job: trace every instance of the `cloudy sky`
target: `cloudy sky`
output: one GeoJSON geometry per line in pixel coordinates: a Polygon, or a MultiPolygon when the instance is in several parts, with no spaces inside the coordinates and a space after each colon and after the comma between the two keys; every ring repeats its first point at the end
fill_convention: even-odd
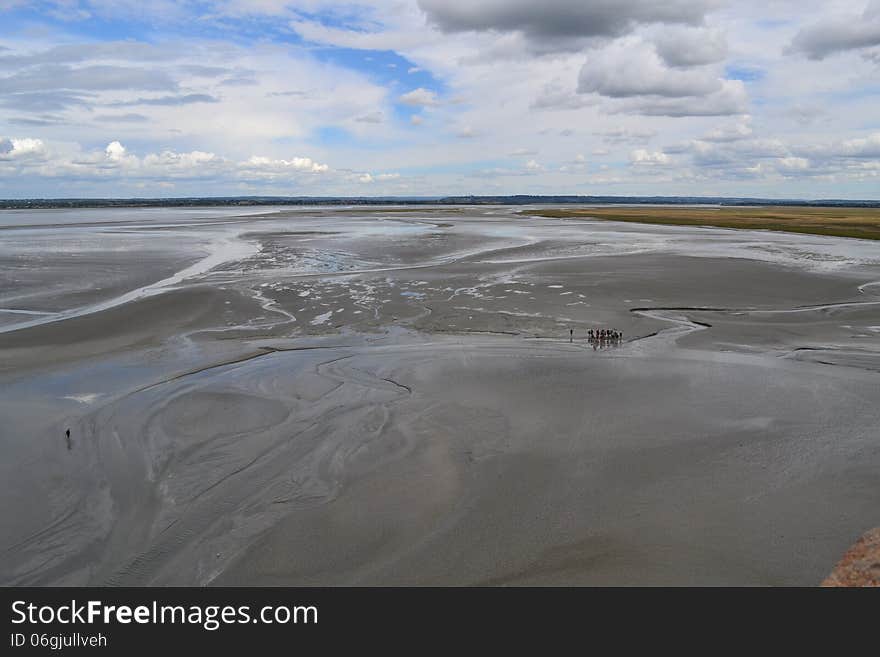
{"type": "Polygon", "coordinates": [[[0,197],[247,195],[379,195],[512,194],[713,195],[816,198],[880,198],[880,0],[383,0],[356,2],[321,0],[0,0],[0,197]]]}

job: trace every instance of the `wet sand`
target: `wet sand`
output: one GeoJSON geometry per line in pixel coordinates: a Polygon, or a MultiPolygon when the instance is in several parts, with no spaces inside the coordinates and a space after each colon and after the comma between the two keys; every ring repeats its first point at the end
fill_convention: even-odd
{"type": "Polygon", "coordinates": [[[810,585],[819,583],[858,535],[880,523],[880,244],[843,238],[523,217],[515,207],[395,211],[299,209],[243,218],[224,213],[136,219],[117,209],[60,225],[34,218],[26,228],[1,228],[0,262],[16,262],[16,272],[0,279],[0,444],[3,450],[0,514],[5,559],[0,571],[3,584],[237,585],[616,584],[810,585]],[[89,257],[67,257],[64,276],[28,257],[30,244],[87,244],[89,257]],[[623,344],[596,348],[585,339],[587,328],[623,330],[623,344]],[[121,230],[125,251],[99,248],[121,230]]]}

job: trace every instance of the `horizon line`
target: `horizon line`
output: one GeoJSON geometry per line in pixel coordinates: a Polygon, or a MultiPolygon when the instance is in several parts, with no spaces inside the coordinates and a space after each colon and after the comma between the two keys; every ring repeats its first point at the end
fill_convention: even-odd
{"type": "Polygon", "coordinates": [[[480,204],[579,204],[583,203],[640,204],[656,203],[674,205],[705,204],[709,205],[738,204],[759,204],[804,206],[853,204],[861,206],[880,207],[880,199],[836,198],[807,199],[801,198],[774,198],[747,196],[617,195],[541,194],[461,194],[429,196],[418,195],[408,196],[383,195],[371,196],[280,196],[273,195],[144,197],[40,197],[0,198],[0,209],[15,209],[33,207],[48,209],[60,207],[95,207],[137,205],[141,206],[194,204],[206,206],[214,204],[268,205],[273,204],[303,205],[312,203],[323,204],[376,204],[395,203],[416,205],[423,204],[453,204],[457,205],[480,204]]]}

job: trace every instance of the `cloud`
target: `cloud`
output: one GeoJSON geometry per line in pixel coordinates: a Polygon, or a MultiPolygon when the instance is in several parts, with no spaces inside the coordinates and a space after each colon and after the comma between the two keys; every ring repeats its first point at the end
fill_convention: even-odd
{"type": "Polygon", "coordinates": [[[405,105],[417,107],[424,107],[435,106],[440,104],[434,91],[420,87],[399,96],[398,101],[405,105]]]}
{"type": "Polygon", "coordinates": [[[876,197],[880,162],[876,140],[864,126],[875,127],[874,85],[880,45],[870,45],[878,13],[864,12],[865,0],[808,1],[792,12],[789,3],[725,2],[706,1],[604,0],[438,0],[344,3],[337,0],[224,0],[214,3],[167,0],[45,0],[42,11],[3,13],[5,31],[0,38],[0,127],[43,143],[43,148],[28,155],[7,137],[0,165],[0,195],[120,195],[173,183],[176,194],[291,193],[300,185],[320,194],[346,194],[362,175],[371,177],[370,193],[407,187],[407,194],[494,192],[599,193],[602,185],[620,185],[620,193],[713,193],[876,197]],[[850,51],[845,68],[813,60],[850,51]],[[78,15],[79,9],[114,29],[96,31],[78,15]],[[117,156],[103,148],[111,139],[129,147],[117,156]],[[798,57],[781,57],[780,47],[796,41],[798,57]],[[486,161],[493,154],[512,159],[506,169],[486,161]],[[369,150],[371,172],[352,167],[369,150]],[[48,15],[66,6],[63,26],[48,15]],[[571,161],[576,152],[596,161],[571,161]],[[303,39],[289,40],[291,26],[303,39]],[[820,176],[836,180],[820,188],[820,176]],[[324,130],[339,137],[320,140],[324,130]],[[645,154],[631,161],[633,148],[645,154]],[[532,157],[541,168],[525,167],[532,157]]]}
{"type": "Polygon", "coordinates": [[[655,45],[639,37],[627,37],[617,40],[608,46],[590,53],[578,76],[578,93],[606,99],[605,109],[611,113],[627,113],[654,116],[682,117],[687,116],[719,116],[745,113],[749,99],[742,81],[724,79],[718,66],[708,65],[680,67],[671,66],[658,54],[655,45]]]}
{"type": "Polygon", "coordinates": [[[105,149],[105,153],[108,159],[115,161],[120,161],[124,159],[126,155],[126,148],[118,141],[110,142],[105,149]]]}
{"type": "Polygon", "coordinates": [[[742,120],[737,122],[732,125],[725,126],[715,129],[699,138],[703,141],[718,142],[727,142],[740,140],[748,138],[752,136],[753,132],[750,122],[751,117],[747,116],[742,120]]]}
{"type": "Polygon", "coordinates": [[[700,139],[667,150],[683,155],[690,155],[692,164],[698,168],[699,176],[707,178],[732,180],[749,178],[774,179],[847,177],[852,180],[870,181],[880,177],[880,132],[861,137],[818,144],[798,141],[788,142],[778,138],[766,139],[747,137],[732,141],[721,141],[711,142],[700,139]]]}
{"type": "Polygon", "coordinates": [[[177,106],[201,103],[218,103],[219,99],[211,95],[198,93],[193,94],[175,95],[169,95],[152,98],[141,97],[128,101],[111,103],[111,105],[116,107],[141,105],[148,106],[177,106]]]}
{"type": "Polygon", "coordinates": [[[259,82],[254,72],[243,72],[219,81],[219,86],[234,87],[239,87],[258,86],[259,82]]]}
{"type": "Polygon", "coordinates": [[[845,141],[836,149],[838,154],[850,157],[863,158],[880,158],[880,132],[872,134],[865,138],[850,139],[845,141]]]}
{"type": "Polygon", "coordinates": [[[817,105],[801,103],[796,103],[782,110],[782,115],[792,119],[802,125],[809,125],[822,120],[827,120],[829,116],[828,110],[817,105]]]}
{"type": "Polygon", "coordinates": [[[108,41],[96,43],[65,44],[23,54],[0,55],[0,69],[30,67],[42,64],[56,64],[61,61],[68,65],[87,61],[152,63],[172,61],[180,56],[179,50],[166,44],[159,45],[133,41],[108,41]]]}
{"type": "Polygon", "coordinates": [[[777,159],[776,163],[778,167],[784,170],[795,171],[802,171],[808,169],[810,165],[809,159],[791,156],[777,159]]]}
{"type": "Polygon", "coordinates": [[[55,140],[64,139],[63,125],[76,130],[80,138],[91,143],[103,137],[100,122],[112,121],[119,137],[139,140],[140,144],[161,143],[170,133],[185,135],[190,143],[208,151],[226,142],[243,157],[254,142],[274,150],[273,139],[301,139],[324,124],[347,128],[360,126],[357,117],[368,117],[387,105],[387,90],[363,72],[319,60],[305,49],[282,49],[264,42],[242,46],[220,40],[207,41],[197,38],[169,37],[160,33],[155,35],[158,45],[134,42],[82,43],[72,47],[45,47],[57,37],[40,35],[21,40],[0,39],[0,43],[12,43],[15,47],[0,54],[0,125],[27,125],[9,119],[35,117],[28,125],[47,129],[39,135],[55,140]],[[254,88],[223,85],[229,73],[251,76],[254,88]],[[296,96],[297,111],[291,112],[291,98],[275,95],[298,89],[307,90],[296,96]],[[70,61],[60,65],[45,61],[59,54],[70,55],[70,61]],[[51,114],[58,120],[40,121],[36,116],[51,114]],[[197,112],[199,105],[211,105],[211,112],[197,112]],[[131,112],[108,111],[112,108],[132,108],[131,112]],[[122,54],[114,55],[116,45],[122,54]]]}
{"type": "Polygon", "coordinates": [[[26,111],[41,112],[66,110],[73,107],[94,105],[99,94],[136,90],[157,91],[169,91],[177,88],[177,82],[164,70],[157,68],[95,64],[74,67],[66,64],[40,63],[21,67],[21,63],[29,58],[9,56],[4,58],[6,66],[0,66],[0,71],[14,64],[20,68],[4,75],[0,74],[0,106],[26,111]]]}
{"type": "Polygon", "coordinates": [[[293,170],[302,171],[313,173],[323,173],[329,171],[329,166],[325,164],[320,164],[307,157],[295,157],[291,159],[272,159],[260,156],[253,156],[248,160],[242,164],[242,168],[254,170],[275,171],[293,170]]]}
{"type": "Polygon", "coordinates": [[[189,11],[190,3],[176,0],[152,0],[146,3],[139,0],[47,0],[41,3],[41,10],[57,20],[71,22],[93,20],[98,18],[106,20],[125,20],[140,19],[157,25],[170,24],[177,25],[193,17],[189,11]]]}
{"type": "Polygon", "coordinates": [[[201,151],[179,152],[165,150],[158,153],[149,154],[144,157],[141,163],[146,173],[171,176],[178,176],[182,174],[187,176],[212,175],[223,172],[227,173],[232,164],[214,153],[201,151]]]}
{"type": "Polygon", "coordinates": [[[576,110],[591,106],[596,104],[596,100],[588,96],[577,93],[573,90],[565,88],[559,81],[552,81],[544,86],[539,96],[534,99],[530,107],[533,109],[546,110],[576,110]]]}
{"type": "Polygon", "coordinates": [[[43,92],[51,89],[86,91],[127,90],[174,90],[178,84],[163,70],[135,67],[103,65],[93,65],[73,68],[65,65],[47,64],[23,70],[11,75],[0,77],[0,93],[43,92]]]}
{"type": "Polygon", "coordinates": [[[149,121],[148,117],[141,114],[133,113],[128,113],[124,114],[113,115],[109,114],[97,115],[93,118],[96,122],[105,123],[144,123],[149,121]]]}
{"type": "Polygon", "coordinates": [[[195,64],[187,64],[179,67],[182,72],[198,77],[217,78],[231,73],[230,69],[225,67],[195,64]]]}
{"type": "Polygon", "coordinates": [[[846,16],[826,19],[803,28],[793,38],[786,51],[790,53],[802,54],[813,60],[821,60],[831,55],[847,51],[863,49],[880,45],[880,0],[872,0],[866,7],[861,15],[853,14],[846,16]]]}
{"type": "Polygon", "coordinates": [[[617,127],[607,130],[594,132],[593,134],[602,138],[603,142],[616,144],[621,143],[643,142],[656,136],[656,131],[648,129],[633,129],[622,127],[617,127]]]}
{"type": "Polygon", "coordinates": [[[716,29],[696,29],[679,27],[663,30],[654,40],[657,54],[668,66],[677,67],[685,67],[698,66],[719,62],[725,59],[727,55],[727,41],[723,32],[716,29]]]}
{"type": "Polygon", "coordinates": [[[51,178],[75,176],[81,179],[106,178],[123,175],[126,180],[209,179],[216,181],[291,180],[291,176],[325,174],[331,171],[329,165],[318,162],[308,157],[294,157],[287,159],[278,159],[255,155],[241,162],[226,158],[211,152],[196,150],[185,152],[166,150],[147,154],[142,157],[133,154],[118,140],[110,141],[103,150],[83,151],[78,148],[63,147],[53,150],[42,140],[31,138],[0,138],[0,174],[30,165],[30,161],[39,160],[41,165],[36,175],[51,178]]]}
{"type": "Polygon", "coordinates": [[[880,160],[880,132],[876,132],[863,137],[853,138],[810,147],[800,147],[797,152],[802,155],[818,160],[827,159],[852,161],[856,160],[875,159],[880,160]]]}
{"type": "Polygon", "coordinates": [[[562,49],[570,49],[571,44],[565,40],[580,40],[617,37],[627,33],[640,24],[664,23],[701,24],[706,13],[715,3],[705,0],[667,0],[661,3],[654,0],[545,0],[538,2],[531,0],[419,0],[419,5],[431,23],[446,32],[519,32],[533,42],[541,42],[552,48],[554,42],[562,49]]]}
{"type": "Polygon", "coordinates": [[[93,102],[94,95],[76,92],[62,91],[47,91],[45,92],[10,93],[0,95],[0,106],[21,111],[44,112],[60,111],[75,107],[87,106],[93,102]]]}
{"type": "Polygon", "coordinates": [[[384,121],[384,117],[383,113],[379,111],[375,111],[355,118],[355,122],[373,124],[379,124],[384,121]]]}
{"type": "Polygon", "coordinates": [[[361,50],[401,50],[423,46],[425,35],[413,30],[400,30],[342,29],[326,25],[322,23],[303,20],[295,20],[290,22],[290,27],[307,41],[321,44],[361,50]]]}
{"type": "Polygon", "coordinates": [[[630,160],[633,165],[642,166],[646,166],[665,165],[671,163],[671,158],[665,153],[661,151],[650,152],[644,149],[635,149],[630,154],[630,160]]]}
{"type": "Polygon", "coordinates": [[[651,45],[637,39],[625,39],[590,55],[581,69],[578,80],[578,93],[593,93],[612,98],[622,98],[646,95],[677,98],[688,96],[705,96],[719,90],[722,82],[713,71],[705,69],[698,70],[673,68],[666,65],[651,45]]]}
{"type": "Polygon", "coordinates": [[[54,126],[66,123],[65,119],[63,117],[47,114],[37,116],[21,117],[14,117],[7,119],[7,122],[13,125],[33,126],[37,127],[54,126]]]}
{"type": "Polygon", "coordinates": [[[13,160],[24,160],[44,158],[48,152],[45,144],[41,139],[29,138],[12,138],[0,137],[0,160],[12,161],[13,160]]]}
{"type": "Polygon", "coordinates": [[[685,153],[690,153],[695,163],[702,167],[723,166],[727,167],[753,163],[760,159],[775,159],[788,157],[792,155],[791,148],[779,139],[757,139],[753,138],[735,142],[709,142],[701,140],[695,140],[677,149],[669,148],[670,151],[676,150],[685,153]]]}
{"type": "Polygon", "coordinates": [[[629,99],[615,105],[611,111],[649,116],[683,117],[694,116],[725,116],[743,114],[748,112],[748,99],[743,82],[736,80],[723,80],[717,92],[700,97],[661,98],[649,96],[629,99]]]}

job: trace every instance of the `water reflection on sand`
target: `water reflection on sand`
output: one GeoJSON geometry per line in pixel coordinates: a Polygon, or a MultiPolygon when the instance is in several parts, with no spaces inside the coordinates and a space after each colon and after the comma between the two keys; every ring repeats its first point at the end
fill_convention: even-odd
{"type": "Polygon", "coordinates": [[[518,214],[519,208],[273,208],[245,216],[233,209],[0,213],[0,399],[2,459],[0,517],[7,555],[0,576],[5,584],[570,584],[814,584],[853,540],[877,520],[880,410],[880,244],[817,236],[536,218],[518,214]],[[590,341],[589,330],[622,330],[620,341],[590,341]]]}

